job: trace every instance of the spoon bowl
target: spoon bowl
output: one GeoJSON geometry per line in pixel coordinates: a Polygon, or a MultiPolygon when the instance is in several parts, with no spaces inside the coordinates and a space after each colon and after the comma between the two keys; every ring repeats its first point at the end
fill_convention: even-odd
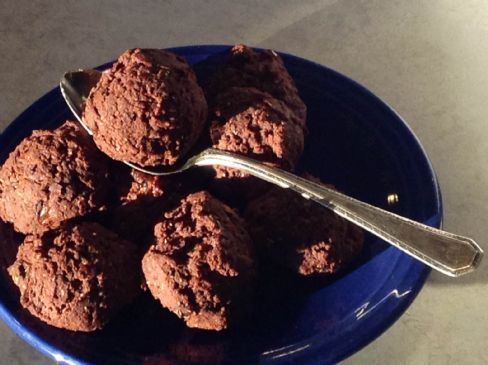
{"type": "Polygon", "coordinates": [[[81,70],[77,71],[65,73],[60,83],[60,89],[64,99],[75,117],[78,121],[89,134],[93,136],[93,133],[82,118],[85,101],[91,90],[101,78],[102,72],[95,70],[81,70]]]}

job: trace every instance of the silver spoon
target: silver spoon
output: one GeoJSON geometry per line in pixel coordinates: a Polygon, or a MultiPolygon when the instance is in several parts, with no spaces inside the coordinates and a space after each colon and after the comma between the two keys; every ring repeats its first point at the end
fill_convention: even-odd
{"type": "MultiPolygon", "coordinates": [[[[324,186],[279,169],[267,166],[246,157],[215,149],[209,148],[190,158],[180,167],[167,172],[157,172],[142,168],[129,162],[124,163],[135,169],[148,174],[161,176],[179,173],[194,166],[220,165],[243,170],[254,176],[284,188],[289,188],[300,194],[306,199],[310,199],[330,209],[338,215],[370,232],[438,271],[452,277],[457,277],[472,271],[480,264],[484,252],[474,240],[437,229],[400,216],[357,200],[324,186]]],[[[67,72],[60,82],[61,92],[69,107],[78,120],[91,135],[91,131],[82,120],[84,102],[92,88],[100,78],[101,72],[94,70],[67,72]]]]}

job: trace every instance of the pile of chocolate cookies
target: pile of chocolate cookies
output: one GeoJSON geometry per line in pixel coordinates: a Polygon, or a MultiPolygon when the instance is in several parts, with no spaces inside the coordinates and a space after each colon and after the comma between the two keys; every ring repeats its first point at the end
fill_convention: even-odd
{"type": "Polygon", "coordinates": [[[156,178],[131,169],[117,161],[128,161],[144,166],[170,166],[186,158],[197,142],[250,157],[269,165],[293,171],[303,151],[307,133],[306,108],[280,56],[272,51],[258,51],[239,44],[230,50],[223,65],[200,88],[195,73],[183,58],[167,51],[151,49],[135,49],[124,52],[92,90],[86,102],[83,118],[93,132],[93,139],[75,122],[67,121],[55,130],[36,130],[13,150],[0,169],[0,266],[8,273],[19,292],[21,305],[33,315],[53,326],[75,331],[94,331],[102,328],[145,290],[190,327],[222,331],[252,312],[253,291],[259,278],[257,267],[272,262],[303,276],[334,274],[348,264],[360,253],[364,239],[362,231],[329,211],[293,193],[270,185],[234,169],[214,167],[211,178],[195,173],[156,178]]]}

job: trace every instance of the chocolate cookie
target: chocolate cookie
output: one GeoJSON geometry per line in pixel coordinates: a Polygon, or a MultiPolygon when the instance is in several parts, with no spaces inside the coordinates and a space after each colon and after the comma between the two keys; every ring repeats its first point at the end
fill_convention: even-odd
{"type": "Polygon", "coordinates": [[[21,304],[33,315],[53,326],[75,331],[92,331],[103,328],[111,318],[115,316],[121,308],[132,301],[139,291],[140,277],[139,261],[132,243],[122,240],[115,234],[96,223],[85,222],[78,224],[67,224],[58,230],[46,233],[42,236],[27,236],[19,248],[16,260],[8,270],[14,282],[19,288],[21,295],[21,304]]]}
{"type": "MultiPolygon", "coordinates": [[[[304,147],[304,134],[300,126],[293,122],[293,113],[286,104],[276,99],[269,94],[252,88],[233,87],[216,96],[210,114],[211,121],[210,134],[214,149],[215,148],[241,154],[267,164],[288,170],[292,170],[300,157],[304,147]]],[[[264,182],[251,177],[243,171],[220,166],[215,166],[217,190],[231,190],[240,194],[253,196],[250,192],[258,194],[267,188],[264,182]]]]}
{"type": "Polygon", "coordinates": [[[143,258],[142,266],[148,287],[155,298],[159,299],[162,305],[184,320],[188,326],[202,329],[221,330],[226,328],[248,308],[251,288],[255,273],[253,254],[250,238],[244,227],[244,223],[233,210],[204,191],[188,195],[183,199],[178,207],[164,215],[163,220],[154,227],[155,241],[143,258]]]}
{"type": "Polygon", "coordinates": [[[106,202],[108,181],[107,159],[96,147],[89,136],[74,122],[68,121],[55,130],[37,130],[19,144],[0,168],[0,217],[4,220],[12,223],[17,231],[24,233],[37,233],[59,227],[64,221],[81,216],[104,206],[106,202]]]}
{"type": "Polygon", "coordinates": [[[214,149],[215,148],[238,153],[252,158],[288,169],[292,169],[298,160],[304,148],[304,137],[303,132],[296,124],[292,122],[293,114],[285,104],[266,93],[253,88],[228,88],[224,93],[218,95],[212,108],[210,116],[211,120],[210,134],[214,149]]]}
{"type": "Polygon", "coordinates": [[[293,112],[295,116],[294,120],[306,132],[306,107],[299,95],[295,83],[285,67],[282,58],[275,52],[271,50],[254,50],[242,44],[233,47],[229,52],[224,66],[214,76],[210,81],[206,89],[210,100],[230,87],[236,86],[241,87],[252,87],[268,93],[277,99],[286,103],[293,112]]]}
{"type": "Polygon", "coordinates": [[[275,187],[264,195],[249,203],[244,214],[251,235],[257,250],[261,255],[298,273],[305,276],[315,274],[331,274],[337,272],[357,257],[363,246],[364,234],[362,230],[325,208],[312,201],[305,199],[296,193],[288,190],[275,187]]]}
{"type": "Polygon", "coordinates": [[[206,120],[207,106],[203,92],[198,85],[194,72],[183,58],[169,52],[155,49],[135,49],[124,52],[108,71],[104,72],[99,82],[91,91],[86,103],[83,118],[93,131],[95,142],[100,149],[116,160],[129,161],[143,166],[172,165],[190,149],[196,141],[206,120]]]}

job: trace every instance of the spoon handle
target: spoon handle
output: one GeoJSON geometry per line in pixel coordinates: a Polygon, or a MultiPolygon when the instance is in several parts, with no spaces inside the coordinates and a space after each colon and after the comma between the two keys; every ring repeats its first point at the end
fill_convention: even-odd
{"type": "Polygon", "coordinates": [[[227,152],[214,149],[207,149],[195,158],[193,163],[200,166],[213,165],[221,165],[245,171],[252,175],[284,188],[289,188],[300,194],[306,199],[310,199],[330,209],[340,216],[377,236],[431,267],[449,276],[457,277],[472,271],[479,265],[484,252],[474,240],[437,229],[400,216],[357,200],[324,186],[279,169],[264,165],[251,159],[227,152]]]}

